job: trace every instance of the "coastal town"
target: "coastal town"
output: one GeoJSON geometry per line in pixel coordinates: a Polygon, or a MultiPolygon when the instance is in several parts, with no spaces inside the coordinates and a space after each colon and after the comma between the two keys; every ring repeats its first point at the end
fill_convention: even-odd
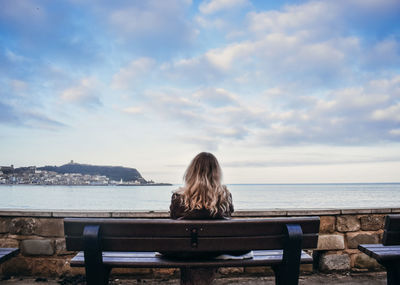
{"type": "Polygon", "coordinates": [[[12,164],[11,166],[0,166],[0,184],[23,184],[46,185],[105,185],[103,186],[112,185],[130,186],[141,185],[153,185],[154,181],[147,181],[143,178],[139,178],[134,181],[113,180],[104,175],[95,175],[76,173],[58,173],[54,171],[38,170],[36,166],[23,167],[19,168],[15,168],[12,164]]]}

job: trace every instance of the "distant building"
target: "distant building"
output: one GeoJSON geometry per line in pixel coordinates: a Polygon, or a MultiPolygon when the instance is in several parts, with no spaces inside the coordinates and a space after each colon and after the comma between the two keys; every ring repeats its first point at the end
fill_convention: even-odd
{"type": "Polygon", "coordinates": [[[0,171],[4,172],[2,173],[5,174],[13,174],[14,172],[14,166],[12,165],[10,166],[0,166],[0,171]]]}

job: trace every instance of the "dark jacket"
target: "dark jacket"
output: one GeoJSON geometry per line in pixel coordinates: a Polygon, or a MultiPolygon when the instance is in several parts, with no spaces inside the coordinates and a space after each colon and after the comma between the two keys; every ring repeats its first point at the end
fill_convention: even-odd
{"type": "Polygon", "coordinates": [[[172,219],[219,219],[230,218],[232,213],[234,212],[234,208],[232,203],[230,203],[228,212],[223,212],[220,209],[213,217],[208,209],[197,209],[190,211],[186,211],[185,207],[183,203],[182,195],[175,192],[172,196],[171,199],[170,211],[170,215],[172,219]]]}

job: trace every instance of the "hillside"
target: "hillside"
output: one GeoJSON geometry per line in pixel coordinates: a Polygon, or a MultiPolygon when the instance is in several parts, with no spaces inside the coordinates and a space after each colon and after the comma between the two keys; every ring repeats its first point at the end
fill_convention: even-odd
{"type": "Polygon", "coordinates": [[[74,163],[70,163],[60,166],[47,166],[36,168],[39,170],[53,171],[61,174],[68,173],[77,173],[93,175],[102,175],[107,176],[110,180],[120,181],[121,179],[126,182],[131,181],[137,180],[143,182],[141,183],[146,183],[146,181],[137,170],[138,169],[118,166],[101,166],[84,164],[74,163]]]}

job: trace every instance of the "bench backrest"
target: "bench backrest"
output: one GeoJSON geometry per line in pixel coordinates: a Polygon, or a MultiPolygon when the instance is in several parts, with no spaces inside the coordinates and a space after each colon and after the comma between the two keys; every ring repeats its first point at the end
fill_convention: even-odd
{"type": "Polygon", "coordinates": [[[284,240],[287,233],[286,225],[291,224],[300,225],[303,233],[302,248],[315,248],[317,244],[319,227],[319,217],[296,217],[294,218],[273,218],[251,219],[209,220],[181,220],[159,219],[134,219],[68,218],[64,219],[64,226],[67,250],[74,251],[84,250],[84,241],[83,234],[85,226],[99,226],[101,245],[102,251],[158,251],[179,252],[186,251],[191,252],[202,251],[229,251],[267,249],[282,249],[284,245],[284,240]]]}
{"type": "Polygon", "coordinates": [[[385,221],[385,225],[383,237],[383,245],[400,245],[400,215],[387,215],[385,221]]]}

